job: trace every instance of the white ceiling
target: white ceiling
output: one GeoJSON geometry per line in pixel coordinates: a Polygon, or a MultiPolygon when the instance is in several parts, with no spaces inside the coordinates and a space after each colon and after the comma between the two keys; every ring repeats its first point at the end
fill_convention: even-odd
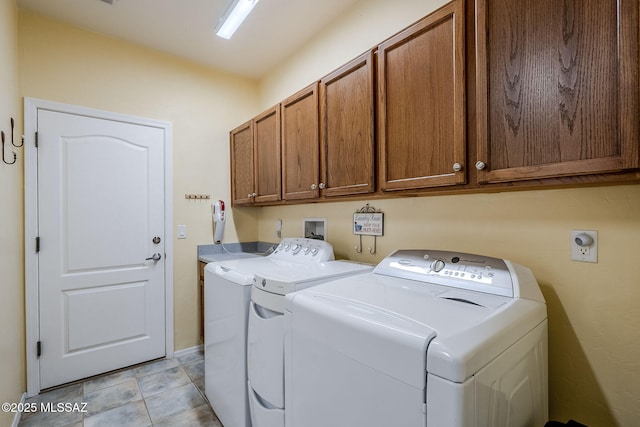
{"type": "Polygon", "coordinates": [[[232,0],[113,0],[113,5],[97,0],[17,0],[18,6],[73,25],[163,51],[219,69],[256,79],[261,78],[277,64],[302,46],[317,32],[359,0],[261,0],[230,41],[215,36],[214,28],[232,0]]]}

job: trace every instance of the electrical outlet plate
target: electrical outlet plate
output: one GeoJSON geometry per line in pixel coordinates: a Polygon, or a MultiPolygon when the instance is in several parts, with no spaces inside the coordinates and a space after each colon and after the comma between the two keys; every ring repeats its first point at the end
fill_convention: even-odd
{"type": "Polygon", "coordinates": [[[598,263],[598,232],[595,230],[573,230],[571,233],[571,260],[583,262],[598,263]],[[576,237],[581,234],[585,234],[589,236],[593,239],[593,243],[588,246],[581,246],[576,243],[576,237]]]}

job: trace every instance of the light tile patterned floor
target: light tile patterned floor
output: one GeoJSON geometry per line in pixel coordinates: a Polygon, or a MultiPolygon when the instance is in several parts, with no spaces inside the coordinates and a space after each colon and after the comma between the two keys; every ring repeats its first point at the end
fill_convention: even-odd
{"type": "Polygon", "coordinates": [[[202,351],[196,351],[171,359],[152,362],[103,376],[90,379],[43,393],[27,400],[40,408],[42,403],[51,402],[55,405],[59,403],[80,404],[75,408],[81,408],[86,402],[85,412],[43,412],[23,413],[19,426],[78,427],[118,426],[122,427],[169,426],[173,427],[186,426],[202,426],[223,427],[207,402],[204,392],[204,360],[202,351]]]}

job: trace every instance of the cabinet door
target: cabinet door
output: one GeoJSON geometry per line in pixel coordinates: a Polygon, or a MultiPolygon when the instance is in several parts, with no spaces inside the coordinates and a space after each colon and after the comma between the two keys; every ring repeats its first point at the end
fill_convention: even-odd
{"type": "Polygon", "coordinates": [[[476,21],[476,58],[478,158],[478,181],[483,182],[499,182],[619,171],[638,167],[638,0],[477,0],[476,21]]]}
{"type": "Polygon", "coordinates": [[[464,1],[458,0],[452,2],[380,45],[378,52],[378,86],[380,162],[380,184],[383,191],[461,184],[466,182],[464,167],[466,152],[464,50],[464,1]]]}
{"type": "Polygon", "coordinates": [[[253,121],[254,131],[255,175],[255,183],[254,187],[256,195],[254,199],[255,203],[262,202],[270,202],[280,200],[281,188],[281,174],[280,109],[278,105],[256,117],[253,121]]]}
{"type": "Polygon", "coordinates": [[[233,205],[245,205],[253,203],[254,175],[253,136],[253,129],[252,120],[230,131],[231,171],[231,192],[233,205]]]}
{"type": "Polygon", "coordinates": [[[320,187],[324,196],[333,196],[374,192],[375,188],[374,175],[374,83],[373,52],[367,52],[321,80],[320,84],[321,126],[321,171],[322,180],[320,187]]]}
{"type": "Polygon", "coordinates": [[[283,198],[288,200],[314,198],[318,197],[319,171],[318,91],[318,83],[316,82],[282,102],[282,120],[283,198]]]}

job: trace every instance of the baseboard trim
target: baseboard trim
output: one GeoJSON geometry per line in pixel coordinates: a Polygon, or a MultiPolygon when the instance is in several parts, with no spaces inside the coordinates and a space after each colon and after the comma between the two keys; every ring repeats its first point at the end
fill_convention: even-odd
{"type": "Polygon", "coordinates": [[[175,358],[184,356],[192,353],[199,352],[203,351],[203,345],[200,345],[189,348],[180,350],[174,352],[174,356],[175,358]]]}
{"type": "MultiPolygon", "coordinates": [[[[11,427],[18,427],[21,417],[21,413],[20,411],[16,411],[11,427]]],[[[26,395],[26,392],[22,394],[19,407],[24,407],[24,403],[26,402],[27,393],[26,395]]]]}

